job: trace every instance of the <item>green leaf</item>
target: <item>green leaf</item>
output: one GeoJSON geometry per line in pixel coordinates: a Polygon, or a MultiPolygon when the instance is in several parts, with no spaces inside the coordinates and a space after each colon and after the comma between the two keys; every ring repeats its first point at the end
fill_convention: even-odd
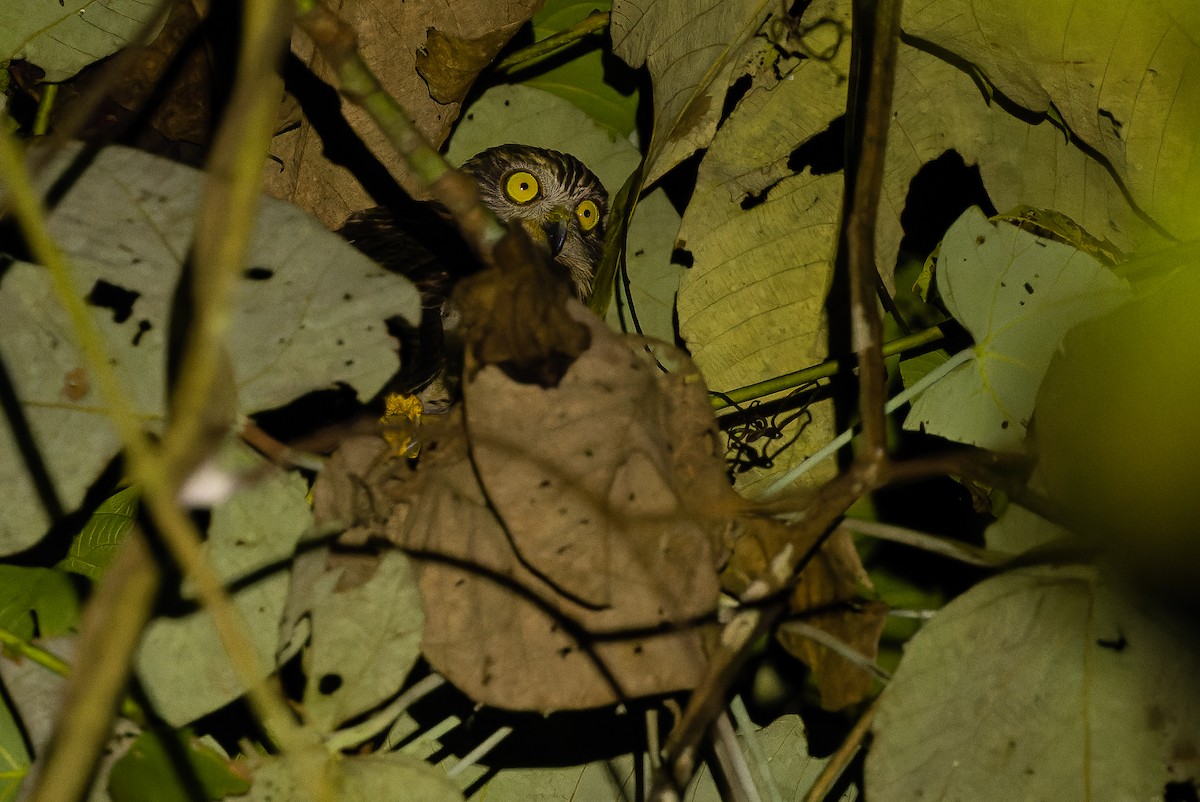
{"type": "MultiPolygon", "coordinates": [[[[680,332],[711,390],[728,391],[821,363],[828,353],[824,305],[832,271],[843,177],[837,173],[814,174],[810,168],[793,166],[794,154],[829,130],[831,123],[845,112],[846,83],[828,63],[807,59],[765,65],[713,140],[700,165],[696,188],[679,230],[679,247],[691,252],[694,264],[681,280],[677,305],[680,332]]],[[[835,436],[831,404],[825,403],[794,419],[780,440],[758,442],[775,451],[794,436],[799,438],[775,458],[771,467],[738,474],[738,489],[751,497],[835,436]]],[[[808,481],[823,481],[835,467],[832,462],[808,481]]],[[[836,57],[848,60],[848,40],[836,57]]]]}
{"type": "MultiPolygon", "coordinates": [[[[1194,144],[1200,137],[1200,85],[1194,69],[1200,58],[1200,19],[1194,0],[1157,0],[1151,3],[1113,2],[1109,0],[1048,0],[1020,8],[982,0],[964,0],[958,3],[908,3],[903,24],[906,34],[931,42],[974,64],[1010,102],[1051,118],[1057,114],[1069,126],[1072,138],[1081,139],[1101,154],[1138,206],[1174,235],[1186,239],[1200,235],[1200,217],[1194,199],[1200,195],[1200,154],[1194,144]]],[[[1099,216],[1111,213],[1102,195],[1085,198],[1099,216]]],[[[1076,217],[1076,210],[1026,196],[1018,201],[1049,206],[1076,217]]],[[[1088,220],[1079,220],[1094,234],[1108,236],[1088,220]]],[[[999,209],[1011,204],[992,195],[999,209]]],[[[939,97],[937,114],[948,113],[939,97]]]]}
{"type": "MultiPolygon", "coordinates": [[[[313,519],[306,499],[307,483],[295,473],[276,473],[240,490],[213,511],[204,549],[216,572],[228,584],[236,584],[232,599],[247,625],[265,675],[274,664],[278,633],[288,587],[286,568],[300,538],[310,527],[313,519]]],[[[137,673],[158,714],[172,726],[181,726],[234,700],[244,692],[207,612],[197,611],[180,617],[155,619],[147,629],[134,659],[137,673]]],[[[266,462],[242,444],[230,444],[219,456],[220,466],[237,476],[253,476],[266,462]]]]}
{"type": "MultiPolygon", "coordinates": [[[[108,56],[134,41],[145,26],[159,14],[159,5],[138,0],[61,0],[57,3],[38,0],[6,0],[0,7],[0,64],[11,59],[24,59],[42,68],[47,82],[65,81],[86,66],[108,56]]],[[[156,34],[156,30],[147,31],[149,42],[156,34]]]]}
{"type": "Polygon", "coordinates": [[[26,640],[54,637],[71,631],[78,621],[80,606],[78,594],[69,574],[57,569],[23,567],[0,564],[0,627],[26,640]]]}
{"type": "Polygon", "coordinates": [[[128,531],[136,519],[140,494],[136,488],[130,487],[118,492],[101,503],[80,532],[72,541],[68,555],[58,565],[61,569],[83,575],[95,580],[99,579],[128,531]]]}
{"type": "Polygon", "coordinates": [[[245,766],[237,764],[220,752],[198,739],[189,728],[179,732],[143,731],[129,747],[127,752],[112,766],[109,776],[108,791],[114,802],[195,802],[198,794],[210,801],[233,795],[244,794],[251,786],[245,766]],[[181,776],[174,761],[181,754],[186,760],[191,776],[181,776]],[[163,739],[174,741],[169,750],[163,739]]]}
{"type": "Polygon", "coordinates": [[[766,0],[616,0],[613,5],[610,30],[613,53],[635,68],[647,67],[653,83],[654,127],[648,149],[643,183],[648,186],[699,148],[707,147],[716,132],[727,90],[762,44],[751,41],[774,5],[766,0]]]}
{"type": "MultiPolygon", "coordinates": [[[[265,198],[247,257],[248,273],[239,286],[229,345],[240,412],[247,414],[280,406],[309,391],[347,384],[365,398],[373,396],[398,369],[396,345],[384,321],[395,315],[419,321],[420,295],[408,280],[384,270],[293,206],[265,198]]],[[[114,366],[147,428],[160,429],[166,414],[164,365],[172,295],[194,232],[194,219],[203,181],[199,171],[128,148],[103,149],[50,215],[49,229],[71,261],[78,294],[92,298],[93,313],[114,366]]],[[[120,447],[93,377],[88,376],[69,321],[51,291],[45,268],[17,261],[0,278],[0,351],[49,475],[65,510],[76,508],[90,486],[120,447]]],[[[51,522],[8,427],[0,427],[0,481],[8,490],[6,513],[0,523],[0,555],[23,550],[38,540],[51,522]]],[[[65,148],[38,177],[44,187],[60,175],[78,148],[65,148]]]]}
{"type": "Polygon", "coordinates": [[[16,799],[23,780],[28,772],[31,761],[20,729],[13,711],[8,705],[4,694],[0,691],[0,802],[11,802],[16,799]]]}
{"type": "MultiPolygon", "coordinates": [[[[577,56],[522,82],[528,86],[552,93],[567,100],[585,112],[596,122],[604,126],[623,138],[628,137],[635,127],[639,93],[632,87],[627,93],[619,90],[606,80],[605,53],[596,45],[577,56]]],[[[534,36],[538,40],[559,32],[581,21],[594,11],[608,11],[611,4],[608,0],[593,2],[586,0],[550,0],[532,18],[534,36]]]]}
{"type": "MultiPolygon", "coordinates": [[[[337,801],[342,802],[463,802],[463,795],[443,771],[424,762],[404,755],[384,753],[375,753],[362,756],[342,757],[332,764],[331,770],[337,801]]],[[[246,795],[238,798],[237,802],[279,802],[301,798],[294,787],[293,770],[285,758],[272,756],[263,759],[254,770],[252,787],[246,795]]]]}
{"type": "Polygon", "coordinates": [[[519,85],[506,85],[488,89],[468,107],[448,144],[447,157],[453,163],[460,164],[475,154],[490,147],[508,143],[523,144],[567,152],[581,160],[592,170],[611,193],[615,192],[637,166],[639,159],[637,149],[625,139],[616,137],[567,100],[543,90],[519,85]]]}
{"type": "Polygon", "coordinates": [[[1036,394],[1051,357],[1065,333],[1076,324],[1113,309],[1129,296],[1129,284],[1086,254],[1061,243],[1040,238],[1013,226],[989,222],[977,207],[970,208],[951,227],[942,242],[936,282],[948,311],[970,332],[975,341],[973,354],[915,400],[903,427],[994,450],[1015,450],[1021,445],[1032,414],[1036,394]]]}
{"type": "Polygon", "coordinates": [[[1200,775],[1200,699],[1195,680],[1200,668],[1200,659],[1188,622],[1175,621],[1122,594],[1092,567],[1074,566],[1022,569],[987,580],[949,604],[911,640],[904,659],[882,695],[866,765],[867,798],[998,801],[1021,800],[1160,799],[1167,784],[1200,775]]]}
{"type": "Polygon", "coordinates": [[[296,559],[293,569],[282,631],[286,634],[306,618],[311,628],[311,644],[304,661],[307,682],[303,699],[309,719],[323,732],[328,733],[349,719],[369,711],[396,694],[419,657],[424,618],[416,576],[406,555],[397,551],[384,552],[375,562],[365,557],[339,558],[325,549],[309,551],[296,559]]]}

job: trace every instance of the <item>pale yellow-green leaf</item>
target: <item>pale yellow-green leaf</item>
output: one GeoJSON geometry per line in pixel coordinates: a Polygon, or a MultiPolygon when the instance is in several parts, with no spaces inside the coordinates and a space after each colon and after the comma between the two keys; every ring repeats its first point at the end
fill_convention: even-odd
{"type": "Polygon", "coordinates": [[[912,180],[924,164],[952,150],[957,152],[968,167],[977,166],[985,190],[996,209],[1003,212],[1021,204],[1054,210],[1074,220],[1092,236],[1106,239],[1122,251],[1129,252],[1139,243],[1155,241],[1156,236],[1132,209],[1107,169],[1066,139],[1061,130],[1044,121],[1034,125],[1010,114],[1002,104],[990,103],[968,73],[903,41],[899,47],[895,94],[877,231],[876,255],[880,271],[889,281],[903,233],[900,216],[908,200],[912,180]]]}
{"type": "Polygon", "coordinates": [[[626,140],[615,136],[569,101],[543,90],[520,85],[502,85],[487,90],[468,107],[449,141],[446,155],[453,164],[460,164],[475,154],[487,148],[510,143],[530,145],[569,153],[582,161],[595,173],[611,194],[617,191],[639,162],[638,150],[626,140]]]}
{"type": "MultiPolygon", "coordinates": [[[[272,668],[288,584],[286,566],[300,537],[310,528],[313,519],[306,499],[307,483],[295,473],[277,473],[241,489],[213,512],[204,548],[213,567],[226,582],[245,581],[233,594],[234,604],[247,624],[264,678],[272,668]]],[[[199,610],[179,617],[163,617],[150,622],[135,657],[136,672],[157,713],[172,726],[181,726],[239,697],[246,690],[235,674],[208,613],[199,610]]],[[[264,461],[243,445],[229,445],[223,453],[223,466],[244,476],[262,468],[264,461]]]]}
{"type": "Polygon", "coordinates": [[[774,6],[767,0],[616,0],[612,6],[610,31],[614,53],[635,68],[646,66],[653,82],[654,127],[649,146],[643,183],[650,184],[697,150],[708,145],[716,131],[727,89],[748,61],[757,57],[767,45],[749,42],[774,6]]]}
{"type": "MultiPolygon", "coordinates": [[[[718,133],[700,166],[696,189],[679,231],[680,246],[693,254],[694,264],[681,281],[678,302],[679,329],[711,390],[726,391],[819,363],[827,356],[824,304],[832,272],[843,179],[840,174],[813,175],[807,167],[796,175],[789,163],[797,149],[819,135],[845,110],[845,79],[837,64],[808,59],[779,65],[784,79],[776,80],[774,68],[766,67],[718,133]]],[[[802,437],[778,457],[773,468],[740,475],[740,489],[752,494],[789,466],[820,448],[834,436],[831,408],[816,407],[810,424],[799,418],[783,433],[790,438],[804,424],[802,437]]],[[[755,444],[776,450],[782,442],[755,444]]]]}
{"type": "Polygon", "coordinates": [[[1127,598],[1092,567],[1072,566],[1021,569],[987,580],[950,603],[910,641],[903,660],[883,693],[866,764],[866,796],[871,799],[998,802],[1017,800],[1114,800],[1161,799],[1168,782],[1189,782],[1200,770],[1200,697],[1195,680],[1200,662],[1187,622],[1172,621],[1137,600],[1127,598]]]}
{"type": "Polygon", "coordinates": [[[304,661],[307,682],[303,699],[309,720],[326,734],[347,720],[372,709],[397,693],[418,658],[424,618],[415,575],[406,554],[392,550],[381,555],[365,581],[346,579],[351,567],[326,568],[328,549],[309,551],[297,559],[293,570],[285,620],[308,617],[312,640],[304,661]]]}
{"type": "MultiPolygon", "coordinates": [[[[159,12],[160,4],[143,0],[60,0],[56,2],[41,0],[5,0],[0,6],[0,63],[13,59],[23,59],[43,69],[48,82],[63,82],[88,65],[110,55],[133,41],[141,30],[155,19],[159,12]]],[[[155,31],[148,31],[152,39],[155,31]]]]}
{"type": "MultiPolygon", "coordinates": [[[[1107,158],[1138,204],[1175,236],[1189,238],[1200,235],[1200,216],[1194,199],[1200,195],[1200,153],[1195,144],[1200,135],[1200,15],[1194,0],[1045,0],[1034,3],[1010,3],[993,0],[919,0],[905,4],[904,28],[909,34],[931,41],[978,66],[997,90],[1033,112],[1051,111],[1062,119],[1075,135],[1107,158]]],[[[1094,234],[1102,234],[1077,217],[1094,234]]]]}
{"type": "Polygon", "coordinates": [[[1008,224],[990,222],[977,207],[971,207],[952,225],[941,245],[936,279],[937,287],[950,314],[969,331],[975,342],[972,355],[915,399],[903,427],[994,450],[1020,449],[1032,416],[1038,388],[1059,342],[1072,326],[1113,309],[1129,297],[1128,283],[1085,253],[1059,242],[1046,240],[1008,224]]]}
{"type": "MultiPolygon", "coordinates": [[[[384,322],[393,315],[419,320],[420,294],[407,279],[384,270],[293,206],[264,198],[248,253],[246,278],[238,286],[229,343],[240,412],[249,413],[280,406],[309,391],[349,384],[363,399],[373,396],[398,369],[397,345],[384,322]]],[[[160,430],[165,416],[166,350],[174,290],[194,233],[194,219],[202,185],[201,172],[130,148],[108,147],[99,153],[55,208],[48,221],[50,232],[71,262],[78,295],[92,298],[93,314],[115,370],[148,429],[160,430]]],[[[18,261],[0,277],[0,351],[48,477],[65,511],[76,509],[87,489],[120,448],[104,402],[76,344],[73,327],[51,291],[46,269],[18,261]]],[[[5,516],[0,522],[0,554],[14,553],[35,543],[51,522],[9,428],[0,426],[0,482],[11,490],[5,516]]],[[[77,146],[61,151],[39,176],[40,185],[47,188],[80,150],[77,146]]]]}

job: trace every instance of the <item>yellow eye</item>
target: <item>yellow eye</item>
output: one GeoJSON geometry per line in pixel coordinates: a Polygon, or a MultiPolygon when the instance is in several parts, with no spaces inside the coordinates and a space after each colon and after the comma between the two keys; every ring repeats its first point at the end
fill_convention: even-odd
{"type": "Polygon", "coordinates": [[[528,203],[538,197],[540,189],[537,179],[527,171],[515,171],[505,179],[504,189],[510,199],[517,203],[522,204],[528,203]]]}
{"type": "Polygon", "coordinates": [[[600,213],[596,204],[590,200],[583,200],[576,208],[575,213],[583,231],[591,231],[600,221],[600,213]]]}

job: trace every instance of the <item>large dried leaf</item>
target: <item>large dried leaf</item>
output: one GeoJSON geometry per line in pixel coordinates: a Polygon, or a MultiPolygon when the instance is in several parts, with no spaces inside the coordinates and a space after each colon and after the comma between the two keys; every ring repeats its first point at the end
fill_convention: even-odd
{"type": "MultiPolygon", "coordinates": [[[[843,176],[813,167],[811,154],[829,139],[830,123],[845,111],[845,68],[849,47],[848,39],[832,61],[803,60],[765,66],[715,138],[700,167],[695,195],[685,213],[679,234],[680,246],[691,252],[695,264],[681,279],[678,301],[679,330],[710,386],[727,391],[819,363],[828,355],[824,307],[835,252],[843,176]]],[[[784,439],[798,438],[766,467],[738,474],[738,490],[752,497],[797,462],[824,446],[835,434],[832,406],[827,402],[798,417],[783,431],[784,439]]],[[[827,479],[836,466],[809,475],[813,484],[827,479]]]]}
{"type": "MultiPolygon", "coordinates": [[[[576,303],[571,315],[590,330],[591,342],[553,389],[514,381],[493,365],[480,368],[467,383],[467,422],[473,465],[461,457],[432,469],[406,518],[389,524],[392,536],[409,549],[442,558],[426,562],[420,575],[428,616],[424,649],[430,662],[475,699],[500,706],[530,709],[579,708],[694,686],[702,674],[705,658],[696,622],[714,611],[717,597],[717,539],[728,527],[724,517],[738,505],[725,482],[703,387],[693,370],[663,375],[635,344],[611,332],[576,303]]],[[[448,443],[440,443],[440,459],[446,460],[448,443]]]]}
{"type": "MultiPolygon", "coordinates": [[[[1200,133],[1200,23],[1193,0],[1156,0],[1150,3],[1104,0],[1059,0],[1017,5],[991,0],[921,0],[905,4],[904,29],[911,35],[926,39],[975,64],[998,91],[1035,113],[1054,110],[1076,135],[1106,157],[1137,203],[1174,235],[1188,238],[1200,235],[1200,217],[1193,202],[1200,192],[1200,158],[1194,145],[1200,133]]],[[[1079,220],[1096,235],[1090,220],[1079,220]]],[[[1052,206],[1030,198],[1029,203],[1052,206]]],[[[1074,210],[1057,208],[1074,216],[1074,210]]]]}
{"type": "MultiPolygon", "coordinates": [[[[238,292],[229,347],[241,413],[278,407],[309,391],[348,383],[364,398],[373,396],[398,367],[396,344],[383,321],[395,315],[419,320],[420,294],[407,280],[385,271],[293,207],[265,198],[247,257],[248,270],[238,292]]],[[[115,147],[103,149],[50,215],[50,231],[71,261],[78,292],[89,299],[114,367],[149,429],[160,428],[165,414],[165,353],[174,290],[192,238],[202,179],[198,171],[129,149],[115,147]]],[[[12,434],[12,427],[29,430],[63,509],[72,511],[119,447],[103,400],[86,371],[71,324],[51,292],[47,271],[38,266],[19,262],[9,267],[0,282],[0,351],[26,419],[0,427],[0,478],[10,490],[10,502],[0,527],[0,553],[13,553],[34,544],[51,521],[12,434]]],[[[58,158],[40,178],[46,186],[65,169],[74,149],[58,158]]]]}
{"type": "MultiPolygon", "coordinates": [[[[517,29],[537,10],[543,0],[517,0],[500,4],[455,0],[413,0],[397,3],[386,0],[342,0],[337,13],[356,30],[361,55],[388,92],[395,97],[427,140],[440,147],[458,116],[461,103],[477,74],[486,67],[517,29]],[[418,73],[418,58],[422,61],[422,73],[418,73]]],[[[351,211],[377,205],[355,176],[341,164],[346,154],[334,152],[332,161],[324,151],[329,148],[306,118],[290,130],[281,129],[271,148],[280,165],[267,168],[268,192],[308,210],[330,227],[339,227],[351,211]]],[[[342,111],[379,163],[411,194],[421,195],[405,165],[363,110],[343,100],[342,111]]],[[[292,50],[324,80],[332,82],[331,73],[324,61],[314,56],[309,40],[298,36],[292,50]]]]}
{"type": "Polygon", "coordinates": [[[635,68],[647,66],[654,86],[654,127],[646,159],[645,183],[650,184],[695,151],[708,145],[716,131],[728,86],[732,83],[748,56],[744,48],[768,15],[772,5],[766,0],[616,0],[612,6],[610,30],[614,53],[635,68]]]}
{"type": "Polygon", "coordinates": [[[1026,568],[985,581],[951,603],[915,636],[884,695],[874,725],[875,738],[866,762],[866,791],[871,798],[939,800],[1091,799],[1159,799],[1171,783],[1188,783],[1200,770],[1200,698],[1194,681],[1200,666],[1190,622],[1176,622],[1124,595],[1090,567],[1026,568]]]}
{"type": "Polygon", "coordinates": [[[612,616],[614,626],[634,627],[681,621],[711,611],[716,589],[712,544],[721,527],[706,519],[706,506],[727,503],[723,465],[713,453],[715,431],[699,375],[686,369],[667,375],[623,338],[608,333],[593,318],[576,315],[592,328],[592,346],[577,360],[558,387],[546,389],[513,381],[493,366],[481,369],[467,386],[467,424],[474,460],[483,486],[522,560],[565,594],[612,616]]]}

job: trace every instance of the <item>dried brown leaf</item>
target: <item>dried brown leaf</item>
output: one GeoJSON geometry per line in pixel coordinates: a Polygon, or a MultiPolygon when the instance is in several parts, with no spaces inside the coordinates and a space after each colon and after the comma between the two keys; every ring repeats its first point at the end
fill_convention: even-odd
{"type": "MultiPolygon", "coordinates": [[[[360,53],[388,92],[397,99],[429,142],[440,147],[460,112],[461,102],[475,77],[489,63],[518,28],[541,6],[541,0],[521,0],[498,4],[472,2],[468,0],[409,0],[400,4],[386,0],[343,0],[334,10],[357,31],[360,53]],[[473,44],[455,49],[454,64],[444,69],[456,75],[452,86],[439,75],[435,98],[417,70],[418,52],[426,48],[430,30],[436,31],[436,39],[473,44]]],[[[329,148],[306,118],[298,128],[281,132],[271,146],[275,161],[264,173],[268,193],[294,203],[336,229],[352,211],[375,205],[380,199],[373,199],[345,163],[349,160],[345,148],[335,147],[329,157],[325,152],[329,148]]],[[[342,102],[342,112],[379,163],[368,166],[356,164],[356,169],[384,168],[410,194],[420,197],[416,183],[410,178],[402,163],[361,108],[342,102]]],[[[328,67],[313,55],[311,43],[301,37],[293,41],[293,52],[323,80],[333,84],[328,67]]],[[[434,45],[429,59],[440,58],[445,49],[434,45]]],[[[426,60],[426,74],[443,69],[426,60]]]]}

